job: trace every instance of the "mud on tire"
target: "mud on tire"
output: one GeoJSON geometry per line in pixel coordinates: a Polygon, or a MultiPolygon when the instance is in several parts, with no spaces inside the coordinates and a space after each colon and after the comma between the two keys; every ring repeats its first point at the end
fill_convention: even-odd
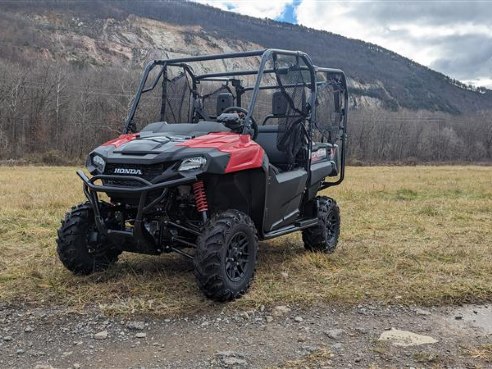
{"type": "Polygon", "coordinates": [[[302,231],[302,236],[305,248],[310,251],[330,253],[334,252],[337,245],[340,232],[340,215],[339,208],[334,199],[320,195],[317,199],[319,205],[318,210],[318,225],[306,229],[302,231]]]}
{"type": "Polygon", "coordinates": [[[255,270],[258,242],[256,228],[249,216],[237,210],[228,210],[213,216],[204,228],[202,234],[198,237],[196,254],[194,258],[194,272],[199,287],[207,297],[217,301],[230,301],[243,295],[249,287],[254,275],[255,270]]]}
{"type": "Polygon", "coordinates": [[[58,230],[57,247],[57,252],[60,260],[67,269],[78,275],[87,275],[95,272],[104,270],[117,261],[120,251],[109,245],[105,245],[98,241],[96,245],[91,245],[89,241],[90,234],[95,231],[95,222],[92,209],[89,203],[85,203],[73,207],[71,211],[67,213],[58,230]],[[93,248],[94,252],[89,252],[89,248],[93,248]]]}

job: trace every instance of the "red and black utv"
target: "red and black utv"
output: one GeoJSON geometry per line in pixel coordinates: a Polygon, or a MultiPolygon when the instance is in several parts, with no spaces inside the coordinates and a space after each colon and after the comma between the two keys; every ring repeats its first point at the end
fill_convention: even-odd
{"type": "Polygon", "coordinates": [[[270,49],[257,51],[153,61],[147,65],[127,117],[123,135],[101,145],[89,154],[86,165],[91,177],[78,170],[88,202],[76,206],[66,215],[58,232],[57,252],[64,266],[78,275],[103,270],[115,262],[122,251],[157,255],[173,251],[193,259],[198,285],[207,297],[221,301],[233,300],[246,292],[254,275],[259,241],[301,230],[305,248],[311,251],[333,252],[336,247],[340,230],[339,210],[334,199],[317,195],[319,191],[341,183],[344,177],[348,98],[345,74],[340,70],[314,66],[308,55],[302,52],[270,49]],[[105,193],[110,201],[102,201],[98,193],[105,193]]]}

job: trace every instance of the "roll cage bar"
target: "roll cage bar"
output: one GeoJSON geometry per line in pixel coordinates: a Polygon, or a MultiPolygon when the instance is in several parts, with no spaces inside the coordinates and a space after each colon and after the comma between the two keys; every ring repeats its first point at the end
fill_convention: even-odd
{"type": "MultiPolygon", "coordinates": [[[[251,75],[258,75],[253,86],[241,87],[242,91],[252,91],[252,95],[247,109],[248,113],[245,118],[245,122],[249,122],[255,107],[256,101],[260,90],[278,88],[278,86],[261,86],[262,75],[266,73],[275,73],[279,70],[271,69],[266,69],[267,62],[273,57],[280,56],[293,56],[302,60],[304,65],[301,69],[309,72],[311,83],[305,84],[312,91],[308,102],[310,109],[306,119],[309,123],[307,131],[309,143],[309,157],[307,165],[310,166],[311,160],[313,125],[313,117],[316,117],[317,86],[321,83],[316,80],[316,74],[320,72],[340,76],[343,87],[344,109],[342,113],[342,133],[340,137],[342,148],[340,175],[336,182],[324,182],[322,188],[337,185],[343,181],[345,169],[345,153],[347,133],[347,117],[348,95],[345,73],[338,69],[318,67],[313,64],[309,55],[304,52],[278,49],[264,49],[252,51],[187,57],[171,59],[159,59],[149,62],[146,66],[124,124],[123,134],[127,134],[137,131],[133,120],[142,94],[155,88],[166,68],[162,68],[150,87],[145,88],[149,73],[157,66],[172,66],[184,68],[191,78],[193,83],[193,97],[197,99],[196,84],[200,81],[231,81],[234,86],[235,77],[251,75]],[[240,58],[260,57],[260,63],[258,69],[252,70],[239,70],[195,75],[191,67],[187,63],[240,58]]],[[[298,84],[288,85],[283,87],[294,87],[298,84]]]]}
{"type": "Polygon", "coordinates": [[[327,188],[333,186],[340,184],[344,179],[345,172],[346,152],[347,133],[348,111],[348,91],[346,77],[343,71],[339,69],[328,68],[322,67],[316,67],[316,72],[320,72],[338,76],[341,78],[342,88],[344,89],[343,93],[344,105],[343,103],[344,108],[342,112],[342,122],[341,128],[342,130],[340,139],[341,143],[341,163],[340,174],[337,180],[333,182],[323,182],[321,189],[327,188]]]}

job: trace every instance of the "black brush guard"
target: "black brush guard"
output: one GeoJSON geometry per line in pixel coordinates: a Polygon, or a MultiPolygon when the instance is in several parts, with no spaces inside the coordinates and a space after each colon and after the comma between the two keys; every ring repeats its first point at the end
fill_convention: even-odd
{"type": "MultiPolygon", "coordinates": [[[[95,222],[98,232],[112,241],[116,245],[121,247],[129,240],[133,241],[130,249],[125,249],[125,251],[129,251],[152,254],[158,254],[162,252],[156,245],[155,241],[149,237],[144,229],[143,220],[144,215],[147,213],[166,196],[168,188],[195,182],[198,178],[194,175],[185,175],[181,178],[154,184],[142,178],[134,176],[114,175],[94,175],[89,179],[83,171],[78,170],[77,175],[83,180],[83,190],[94,211],[95,222]],[[108,229],[101,214],[101,203],[97,195],[98,192],[109,193],[116,193],[126,195],[139,195],[139,199],[137,209],[133,230],[118,230],[108,229]],[[99,180],[119,180],[137,182],[143,185],[139,187],[113,186],[94,183],[99,180]],[[148,202],[148,193],[162,189],[162,193],[156,198],[148,202]]],[[[200,234],[197,231],[169,221],[165,224],[195,235],[200,234]]],[[[190,247],[196,246],[184,240],[177,238],[173,240],[190,247]]],[[[188,255],[175,248],[171,248],[172,250],[188,256],[188,255]]]]}

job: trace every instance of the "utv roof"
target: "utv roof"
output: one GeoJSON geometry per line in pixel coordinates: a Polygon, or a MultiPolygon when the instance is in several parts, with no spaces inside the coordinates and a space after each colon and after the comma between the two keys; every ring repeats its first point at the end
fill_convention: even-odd
{"type": "MultiPolygon", "coordinates": [[[[280,49],[261,49],[259,50],[218,54],[213,54],[197,56],[190,56],[181,58],[167,59],[155,59],[147,65],[176,65],[186,63],[208,61],[220,59],[228,59],[252,57],[257,56],[264,60],[268,59],[272,54],[291,56],[297,56],[303,59],[306,65],[316,70],[322,70],[326,72],[341,73],[343,74],[343,71],[339,69],[324,67],[320,67],[313,64],[310,56],[306,52],[280,49]]],[[[196,78],[200,79],[213,77],[252,74],[257,74],[260,67],[254,70],[244,71],[235,71],[219,73],[213,73],[196,76],[196,78]]]]}

